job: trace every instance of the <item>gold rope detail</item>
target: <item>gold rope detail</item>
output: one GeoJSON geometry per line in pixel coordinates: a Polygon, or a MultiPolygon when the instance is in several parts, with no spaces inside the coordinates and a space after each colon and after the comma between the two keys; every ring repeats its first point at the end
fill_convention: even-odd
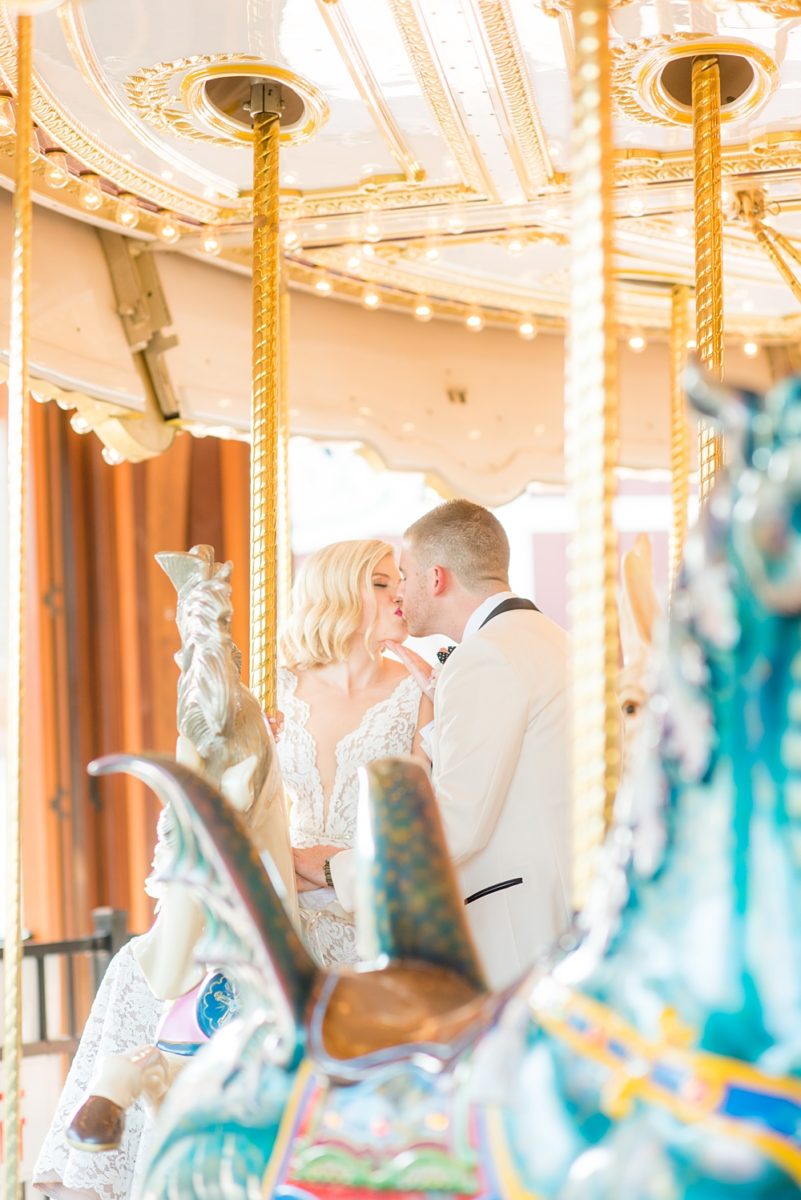
{"type": "Polygon", "coordinates": [[[576,530],[571,541],[570,597],[572,674],[572,795],[574,830],[574,902],[582,907],[594,869],[596,853],[613,805],[619,774],[619,711],[615,690],[618,667],[617,592],[617,549],[612,513],[617,432],[616,345],[612,283],[612,150],[607,2],[580,0],[575,4],[576,60],[573,76],[573,230],[572,291],[566,443],[567,461],[576,530]]]}
{"type": "Polygon", "coordinates": [[[9,696],[7,746],[6,833],[6,919],[4,953],[4,1041],[3,1045],[4,1111],[4,1193],[7,1200],[15,1200],[20,1193],[20,1091],[22,995],[21,894],[21,810],[23,799],[23,725],[25,674],[25,535],[27,518],[29,413],[28,359],[28,310],[31,242],[32,166],[30,151],[32,92],[32,22],[30,16],[20,16],[17,21],[16,154],[16,184],[13,207],[13,240],[11,284],[11,319],[8,390],[8,441],[9,549],[8,590],[9,603],[8,672],[9,696]]]}
{"type": "Polygon", "coordinates": [[[290,430],[289,407],[289,337],[290,297],[285,278],[282,283],[280,299],[280,405],[278,451],[278,496],[279,514],[278,565],[279,580],[278,591],[278,627],[283,626],[288,615],[292,578],[291,516],[289,484],[289,446],[290,430]]]}
{"type": "Polygon", "coordinates": [[[274,113],[254,113],[253,332],[253,366],[251,435],[250,618],[250,688],[265,711],[272,714],[276,707],[275,655],[277,616],[276,570],[278,533],[278,504],[277,469],[279,401],[279,161],[279,119],[274,113]]]}
{"type": "Polygon", "coordinates": [[[672,288],[670,344],[671,382],[671,419],[672,521],[670,541],[670,577],[669,592],[672,597],[681,565],[688,522],[690,448],[685,395],[682,380],[687,354],[687,344],[690,334],[689,305],[689,289],[683,285],[672,288]]]}
{"type": "MultiPolygon", "coordinates": [[[[692,73],[693,137],[695,181],[696,337],[699,356],[706,367],[718,377],[722,376],[723,358],[723,299],[720,120],[720,80],[718,60],[712,55],[694,59],[692,73]]],[[[702,420],[699,424],[699,496],[702,504],[706,502],[723,462],[722,438],[711,425],[702,420]]]]}

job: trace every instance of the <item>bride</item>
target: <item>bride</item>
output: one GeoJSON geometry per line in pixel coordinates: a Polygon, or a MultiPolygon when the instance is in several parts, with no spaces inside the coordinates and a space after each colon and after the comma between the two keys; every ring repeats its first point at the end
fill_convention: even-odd
{"type": "Polygon", "coordinates": [[[284,721],[277,749],[286,786],[294,795],[290,817],[303,937],[309,949],[322,965],[357,961],[354,919],[338,904],[329,859],[354,844],[358,791],[358,767],[388,755],[412,754],[429,764],[420,744],[420,729],[432,719],[432,705],[404,666],[381,653],[386,642],[402,642],[408,634],[399,599],[400,576],[391,545],[377,540],[335,542],[310,556],[303,565],[293,589],[290,611],[282,642],[277,694],[284,721]]]}

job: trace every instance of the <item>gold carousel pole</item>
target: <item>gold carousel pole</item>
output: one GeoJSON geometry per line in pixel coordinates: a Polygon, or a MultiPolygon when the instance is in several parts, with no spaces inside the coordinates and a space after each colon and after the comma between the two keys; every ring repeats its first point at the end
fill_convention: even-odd
{"type": "Polygon", "coordinates": [[[690,449],[685,395],[682,380],[687,354],[687,344],[690,334],[689,305],[689,288],[679,285],[672,289],[671,302],[670,358],[671,372],[671,421],[672,523],[670,539],[670,567],[669,596],[673,595],[682,560],[688,523],[690,449]]]}
{"type": "Polygon", "coordinates": [[[251,98],[254,140],[253,235],[253,364],[251,425],[250,630],[250,688],[267,714],[276,712],[275,654],[277,617],[278,511],[279,504],[278,473],[280,402],[280,365],[279,148],[281,100],[279,87],[268,82],[253,84],[251,98]]]}
{"type": "Polygon", "coordinates": [[[289,402],[289,335],[290,301],[288,288],[284,278],[280,298],[280,408],[278,454],[278,495],[279,517],[278,552],[278,610],[279,626],[285,621],[288,611],[292,580],[291,518],[289,487],[289,441],[290,435],[289,402]]]}
{"type": "MultiPolygon", "coordinates": [[[[718,59],[712,55],[695,58],[692,69],[692,90],[695,204],[696,342],[699,355],[706,368],[720,379],[723,367],[723,291],[720,114],[720,75],[718,59]]],[[[699,499],[705,504],[723,462],[723,440],[710,424],[702,421],[699,425],[699,499]]]]}
{"type": "Polygon", "coordinates": [[[8,675],[9,692],[7,750],[6,827],[6,920],[4,950],[4,1041],[3,1045],[4,1137],[3,1195],[10,1200],[20,1195],[20,1089],[22,996],[21,895],[21,809],[23,800],[22,747],[25,672],[24,633],[28,451],[29,411],[28,364],[28,298],[31,246],[31,159],[30,155],[32,23],[30,16],[17,17],[16,160],[16,184],[13,207],[13,240],[11,286],[11,321],[8,390],[8,438],[9,550],[8,589],[9,602],[8,675]]]}
{"type": "Polygon", "coordinates": [[[576,525],[571,546],[570,591],[572,682],[572,804],[574,832],[574,902],[582,907],[593,872],[595,859],[614,800],[619,776],[619,710],[615,690],[618,662],[617,599],[617,546],[612,514],[617,433],[616,360],[617,349],[612,286],[612,180],[613,160],[607,0],[577,0],[574,9],[576,55],[573,76],[573,238],[569,367],[566,415],[566,457],[576,525]]]}

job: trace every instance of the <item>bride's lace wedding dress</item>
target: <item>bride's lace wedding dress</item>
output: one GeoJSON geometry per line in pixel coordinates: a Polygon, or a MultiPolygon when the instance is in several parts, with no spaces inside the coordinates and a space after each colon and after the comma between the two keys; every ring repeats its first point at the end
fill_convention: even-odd
{"type": "MultiPolygon", "coordinates": [[[[297,696],[297,678],[288,668],[280,668],[278,682],[279,706],[284,715],[284,726],[278,747],[283,777],[292,801],[290,820],[292,845],[302,847],[324,844],[348,848],[354,845],[358,794],[358,767],[381,757],[411,754],[421,698],[420,688],[411,676],[404,677],[389,696],[366,710],[357,728],[343,736],[336,745],[336,771],[331,794],[325,797],[318,765],[317,744],[308,729],[309,705],[297,696]]],[[[309,950],[322,965],[357,962],[354,920],[339,906],[333,888],[325,888],[298,894],[303,937],[309,950]]]]}

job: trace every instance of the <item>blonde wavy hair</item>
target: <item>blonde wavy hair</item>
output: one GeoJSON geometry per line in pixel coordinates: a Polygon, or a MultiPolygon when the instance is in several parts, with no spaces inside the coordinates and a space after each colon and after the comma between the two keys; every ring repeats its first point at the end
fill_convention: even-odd
{"type": "MultiPolygon", "coordinates": [[[[315,552],[304,561],[292,589],[289,613],[280,642],[281,658],[291,670],[344,661],[361,626],[365,607],[363,588],[369,587],[374,570],[385,557],[394,554],[393,546],[379,540],[353,540],[334,543],[315,552]]],[[[374,621],[365,632],[365,643],[368,647],[374,621]]]]}

